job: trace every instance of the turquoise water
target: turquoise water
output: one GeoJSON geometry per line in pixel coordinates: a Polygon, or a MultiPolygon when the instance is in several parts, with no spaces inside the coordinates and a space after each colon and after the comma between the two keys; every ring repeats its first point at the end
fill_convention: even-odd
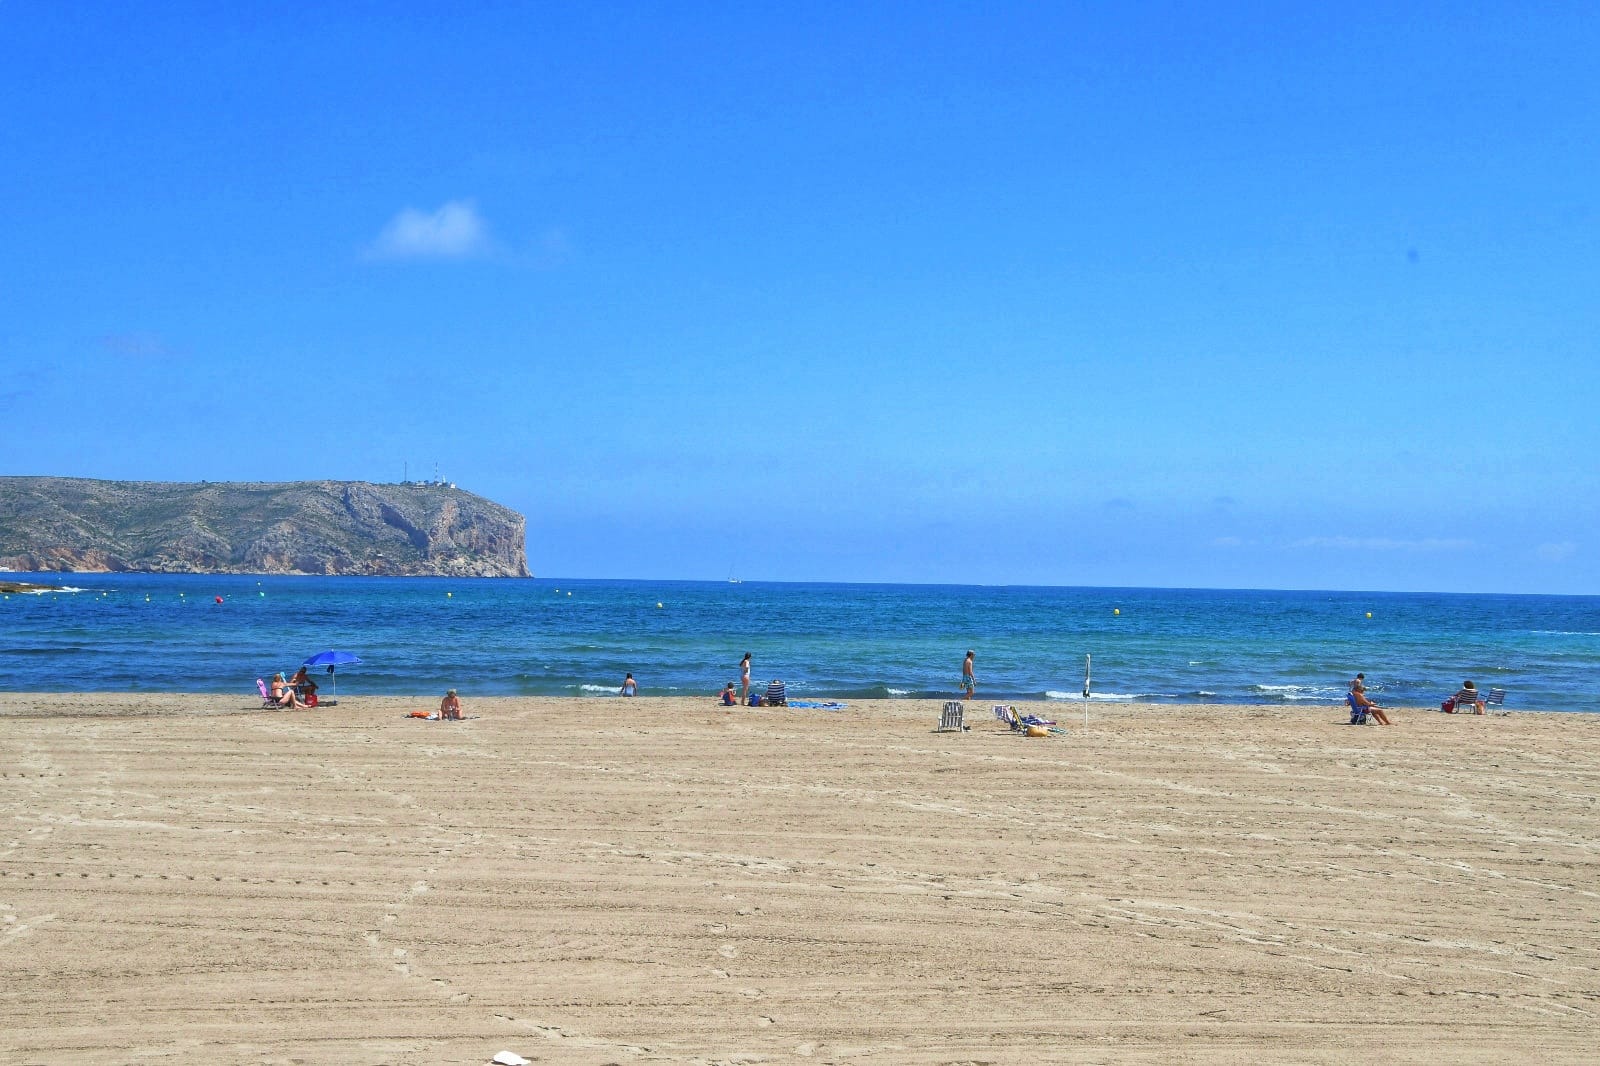
{"type": "Polygon", "coordinates": [[[1352,673],[1365,670],[1371,687],[1392,703],[1434,704],[1468,679],[1508,689],[1511,708],[1600,712],[1600,597],[1257,591],[619,581],[402,579],[119,574],[59,576],[84,592],[12,596],[0,602],[0,689],[12,691],[253,691],[255,680],[329,647],[354,651],[364,660],[336,675],[340,694],[423,694],[457,686],[465,694],[612,694],[631,670],[646,695],[709,695],[737,676],[739,658],[750,650],[757,682],[782,677],[793,695],[840,698],[933,697],[953,695],[965,649],[976,649],[979,699],[1081,698],[1085,655],[1093,654],[1093,698],[1105,701],[1302,704],[1341,699],[1352,673]]]}

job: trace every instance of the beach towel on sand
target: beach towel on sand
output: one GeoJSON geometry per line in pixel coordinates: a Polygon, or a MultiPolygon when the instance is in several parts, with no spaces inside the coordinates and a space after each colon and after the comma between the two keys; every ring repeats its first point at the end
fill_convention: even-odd
{"type": "Polygon", "coordinates": [[[792,708],[805,708],[831,710],[844,710],[847,704],[831,701],[825,702],[794,700],[789,700],[787,705],[792,708]]]}

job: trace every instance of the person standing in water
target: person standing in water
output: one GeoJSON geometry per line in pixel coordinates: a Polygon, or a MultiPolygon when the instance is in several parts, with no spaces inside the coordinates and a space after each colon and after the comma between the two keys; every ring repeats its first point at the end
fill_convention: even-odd
{"type": "Polygon", "coordinates": [[[974,650],[967,650],[962,669],[962,679],[961,686],[965,692],[965,698],[969,700],[974,698],[976,678],[974,672],[974,664],[975,654],[974,650]]]}
{"type": "Polygon", "coordinates": [[[620,694],[624,697],[632,697],[637,696],[637,684],[630,671],[628,672],[622,685],[620,694]]]}

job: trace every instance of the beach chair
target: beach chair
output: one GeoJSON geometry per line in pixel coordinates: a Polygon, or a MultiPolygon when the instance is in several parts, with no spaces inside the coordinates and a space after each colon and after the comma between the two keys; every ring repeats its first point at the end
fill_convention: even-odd
{"type": "Polygon", "coordinates": [[[994,705],[993,712],[996,718],[1008,725],[1011,731],[1026,734],[1030,727],[1044,729],[1054,735],[1065,735],[1065,730],[1058,728],[1055,720],[1049,720],[1033,714],[1019,714],[1013,706],[994,705]]]}
{"type": "Polygon", "coordinates": [[[964,721],[964,704],[959,701],[946,701],[942,708],[938,732],[955,731],[964,731],[966,727],[964,721]]]}
{"type": "Polygon", "coordinates": [[[1350,708],[1351,712],[1349,724],[1354,725],[1368,725],[1368,711],[1357,701],[1354,691],[1346,695],[1346,701],[1350,708]]]}
{"type": "Polygon", "coordinates": [[[1503,706],[1506,694],[1504,688],[1490,688],[1484,701],[1486,712],[1504,716],[1509,715],[1509,711],[1505,710],[1503,706]]]}
{"type": "Polygon", "coordinates": [[[258,677],[257,682],[258,690],[262,700],[262,709],[276,708],[277,706],[264,679],[258,677]]]}

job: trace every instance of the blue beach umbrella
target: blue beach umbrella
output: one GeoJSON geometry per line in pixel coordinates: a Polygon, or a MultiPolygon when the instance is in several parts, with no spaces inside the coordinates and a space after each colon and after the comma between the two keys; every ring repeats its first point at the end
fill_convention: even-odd
{"type": "MultiPolygon", "coordinates": [[[[352,652],[337,650],[325,650],[307,658],[302,665],[306,667],[325,667],[330,677],[330,697],[336,695],[336,667],[340,665],[360,664],[362,660],[352,652]]],[[[330,698],[329,704],[337,702],[330,698]]]]}

